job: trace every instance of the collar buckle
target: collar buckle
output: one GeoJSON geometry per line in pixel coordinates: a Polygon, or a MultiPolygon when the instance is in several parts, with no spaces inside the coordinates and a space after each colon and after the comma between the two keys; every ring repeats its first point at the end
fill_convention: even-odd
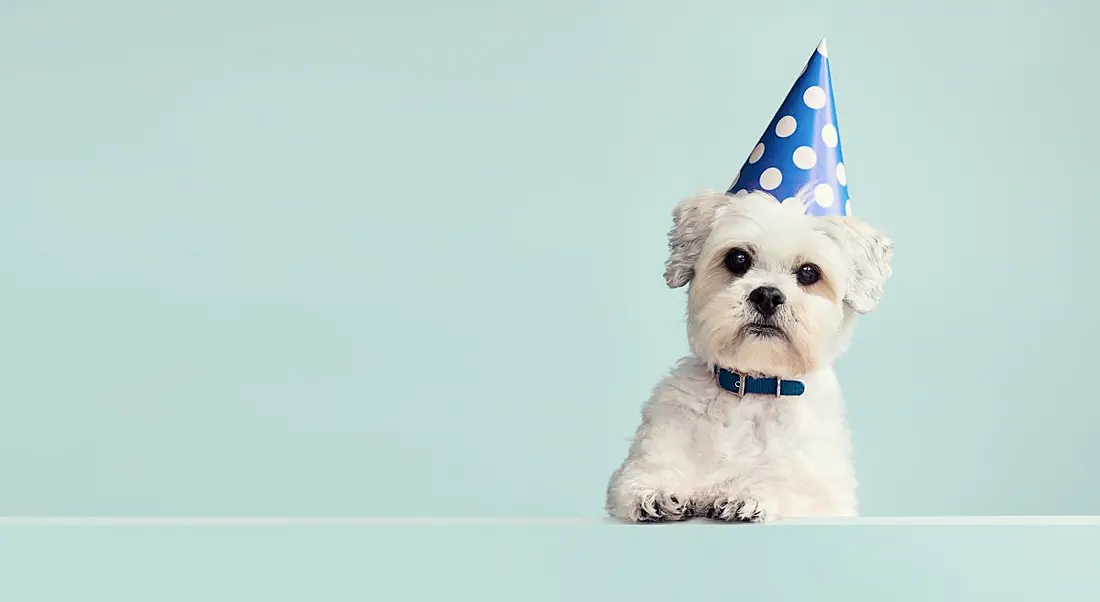
{"type": "Polygon", "coordinates": [[[745,397],[747,393],[748,379],[748,375],[735,373],[739,378],[737,390],[736,395],[741,398],[745,397]]]}
{"type": "MultiPolygon", "coordinates": [[[[750,393],[747,392],[749,375],[737,373],[731,373],[738,377],[737,384],[737,390],[733,393],[738,397],[743,398],[750,393]]],[[[784,397],[782,390],[783,379],[774,376],[775,386],[773,397],[780,398],[784,397]]],[[[765,394],[763,393],[753,393],[756,394],[765,394]]]]}

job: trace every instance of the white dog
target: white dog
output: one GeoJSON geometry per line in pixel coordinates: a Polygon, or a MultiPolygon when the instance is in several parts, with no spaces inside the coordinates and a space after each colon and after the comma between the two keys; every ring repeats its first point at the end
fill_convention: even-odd
{"type": "Polygon", "coordinates": [[[643,410],[643,419],[624,464],[612,475],[607,494],[607,510],[613,517],[632,522],[676,521],[698,516],[734,522],[770,522],[784,517],[857,516],[858,506],[849,432],[833,363],[847,345],[855,315],[875,308],[889,273],[893,243],[854,217],[811,217],[763,192],[735,196],[709,191],[682,201],[674,211],[665,279],[672,289],[689,284],[687,322],[691,356],[684,358],[658,386],[643,410]]]}

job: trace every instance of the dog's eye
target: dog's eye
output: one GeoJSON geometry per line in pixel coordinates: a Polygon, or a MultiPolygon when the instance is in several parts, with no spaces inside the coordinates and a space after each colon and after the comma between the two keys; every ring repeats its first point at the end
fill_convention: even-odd
{"type": "Polygon", "coordinates": [[[817,283],[820,279],[820,272],[818,267],[812,264],[805,264],[798,268],[796,272],[796,278],[799,284],[803,286],[809,286],[817,283]]]}
{"type": "Polygon", "coordinates": [[[748,252],[739,248],[734,248],[727,253],[725,259],[725,265],[730,272],[738,276],[744,275],[750,268],[752,264],[752,259],[748,252]]]}

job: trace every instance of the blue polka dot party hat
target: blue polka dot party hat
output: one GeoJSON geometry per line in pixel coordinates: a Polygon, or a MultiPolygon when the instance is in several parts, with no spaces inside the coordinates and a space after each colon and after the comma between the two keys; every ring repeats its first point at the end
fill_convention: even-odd
{"type": "Polygon", "coordinates": [[[810,57],[805,69],[795,83],[728,190],[728,194],[736,195],[760,190],[768,192],[785,205],[795,206],[808,215],[848,215],[851,209],[831,81],[831,75],[826,44],[824,38],[810,57]]]}

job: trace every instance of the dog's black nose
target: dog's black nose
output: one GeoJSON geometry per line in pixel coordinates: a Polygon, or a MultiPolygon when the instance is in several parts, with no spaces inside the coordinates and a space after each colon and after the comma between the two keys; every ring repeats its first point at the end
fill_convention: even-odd
{"type": "Polygon", "coordinates": [[[770,286],[762,286],[754,290],[749,294],[748,299],[764,317],[770,317],[776,313],[778,307],[785,302],[785,296],[778,288],[770,286]]]}

